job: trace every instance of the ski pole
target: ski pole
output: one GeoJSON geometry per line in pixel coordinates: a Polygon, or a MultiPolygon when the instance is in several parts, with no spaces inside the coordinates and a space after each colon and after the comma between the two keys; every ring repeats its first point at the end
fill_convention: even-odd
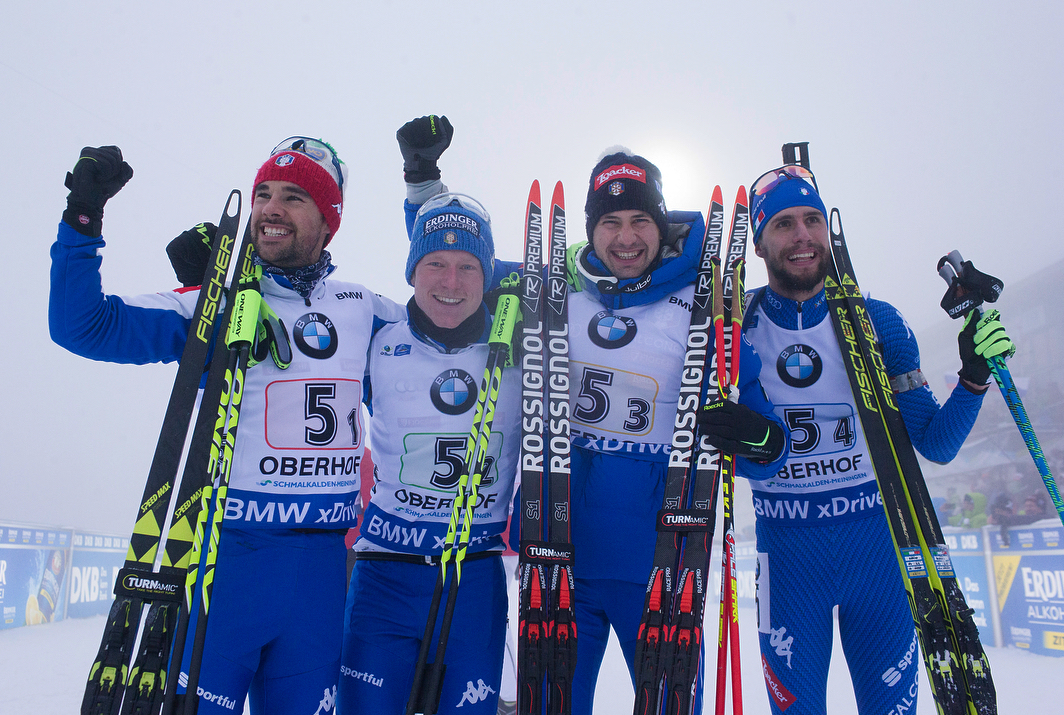
{"type": "MultiPolygon", "coordinates": [[[[1064,525],[1064,504],[1047,461],[1006,363],[1005,354],[986,358],[991,372],[1031,456],[1061,521],[1064,525]]],[[[990,290],[972,290],[971,277],[966,275],[970,262],[966,265],[958,251],[954,251],[938,260],[938,272],[950,287],[943,299],[943,306],[951,316],[956,319],[974,311],[978,319],[982,314],[980,307],[984,299],[994,303],[1002,288],[999,281],[990,277],[990,290]],[[948,307],[951,297],[955,298],[954,303],[948,307]]]]}
{"type": "Polygon", "coordinates": [[[466,449],[463,472],[458,485],[433,596],[420,648],[410,695],[405,711],[407,715],[418,713],[429,715],[437,711],[445,668],[444,660],[450,627],[456,603],[462,565],[469,542],[474,509],[486,462],[488,445],[505,362],[509,353],[518,311],[516,295],[505,293],[499,298],[488,342],[490,348],[466,449]],[[453,556],[454,565],[434,660],[431,664],[427,663],[428,653],[437,618],[447,574],[447,567],[453,556]]]}

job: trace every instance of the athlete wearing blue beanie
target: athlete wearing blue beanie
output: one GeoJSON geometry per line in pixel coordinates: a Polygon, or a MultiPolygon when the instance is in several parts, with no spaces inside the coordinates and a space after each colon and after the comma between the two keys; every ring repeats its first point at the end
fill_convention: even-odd
{"type": "MultiPolygon", "coordinates": [[[[769,284],[750,294],[743,330],[766,364],[760,378],[778,416],[791,426],[792,450],[782,469],[769,479],[750,482],[756,521],[757,547],[757,619],[763,670],[773,714],[810,715],[824,713],[835,613],[860,712],[915,710],[919,661],[912,616],[856,406],[829,313],[824,287],[832,262],[828,214],[811,171],[793,163],[762,174],[750,187],[755,253],[765,261],[769,284]]],[[[961,335],[962,370],[960,383],[941,407],[921,373],[917,341],[900,313],[887,302],[865,298],[895,398],[914,446],[928,459],[945,464],[955,456],[975,421],[989,372],[971,372],[986,359],[963,360],[966,351],[975,356],[979,350],[967,328],[961,335]]]]}

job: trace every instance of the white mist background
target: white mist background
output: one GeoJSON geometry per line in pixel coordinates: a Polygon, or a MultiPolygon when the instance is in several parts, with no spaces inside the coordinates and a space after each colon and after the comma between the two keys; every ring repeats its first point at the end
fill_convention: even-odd
{"type": "MultiPolygon", "coordinates": [[[[455,125],[455,141],[440,163],[448,186],[480,198],[492,213],[499,256],[519,256],[525,195],[532,179],[565,181],[572,240],[582,239],[581,213],[589,170],[603,148],[621,142],[661,166],[669,208],[705,210],[714,184],[721,184],[729,205],[737,186],[780,164],[780,145],[806,140],[826,204],[840,207],[856,270],[864,289],[899,306],[919,335],[956,330],[937,306],[944,287],[934,270],[937,258],[955,248],[1009,285],[1064,256],[1056,210],[1062,101],[1064,5],[1040,2],[760,2],[477,3],[204,2],[42,1],[5,7],[0,50],[1,203],[8,238],[0,299],[10,310],[12,337],[0,350],[0,402],[6,414],[0,436],[0,519],[125,534],[132,525],[175,367],[94,364],[53,345],[47,331],[48,256],[67,193],[62,181],[84,145],[118,144],[135,171],[134,179],[106,206],[104,284],[110,293],[132,294],[176,287],[163,247],[176,234],[202,220],[216,221],[231,187],[244,190],[247,217],[253,173],[279,139],[299,133],[328,139],[351,168],[342,227],[330,248],[343,276],[400,301],[411,294],[402,277],[406,256],[401,159],[393,134],[406,120],[428,113],[446,114],[455,125]]],[[[56,674],[60,655],[79,648],[79,628],[99,634],[98,625],[70,622],[0,634],[0,671],[19,673],[34,662],[56,674]],[[45,633],[59,633],[55,646],[38,643],[45,633]]],[[[1049,689],[1024,653],[1004,675],[1026,698],[1049,689]]],[[[28,675],[1,688],[0,713],[9,693],[34,692],[28,675]]],[[[764,283],[760,261],[752,257],[748,286],[764,283]]],[[[68,677],[80,687],[87,658],[68,677]]],[[[609,691],[621,695],[626,674],[609,691]]],[[[998,305],[1008,316],[1008,291],[998,305]]]]}

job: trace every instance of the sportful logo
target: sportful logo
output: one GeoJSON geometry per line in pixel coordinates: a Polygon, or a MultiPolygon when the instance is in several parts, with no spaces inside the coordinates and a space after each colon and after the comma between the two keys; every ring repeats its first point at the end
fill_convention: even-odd
{"type": "Polygon", "coordinates": [[[644,170],[636,166],[628,164],[611,166],[595,177],[594,190],[598,190],[606,183],[617,178],[632,179],[646,184],[646,175],[644,170]]]}

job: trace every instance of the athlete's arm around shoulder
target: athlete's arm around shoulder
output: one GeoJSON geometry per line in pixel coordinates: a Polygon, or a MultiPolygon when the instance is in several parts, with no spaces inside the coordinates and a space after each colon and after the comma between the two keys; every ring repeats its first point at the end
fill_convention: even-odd
{"type": "Polygon", "coordinates": [[[959,383],[941,407],[923,376],[920,366],[919,348],[916,337],[899,311],[887,302],[869,298],[866,303],[882,349],[885,369],[894,384],[895,398],[913,445],[926,458],[937,463],[946,463],[955,457],[974,424],[983,399],[983,394],[974,394],[959,383]]]}
{"type": "Polygon", "coordinates": [[[100,270],[102,259],[98,252],[105,244],[102,237],[85,236],[64,222],[59,225],[58,238],[51,248],[49,311],[49,326],[51,337],[57,344],[78,355],[97,360],[129,364],[176,361],[181,356],[198,293],[194,291],[181,291],[125,297],[104,294],[100,270]]]}

